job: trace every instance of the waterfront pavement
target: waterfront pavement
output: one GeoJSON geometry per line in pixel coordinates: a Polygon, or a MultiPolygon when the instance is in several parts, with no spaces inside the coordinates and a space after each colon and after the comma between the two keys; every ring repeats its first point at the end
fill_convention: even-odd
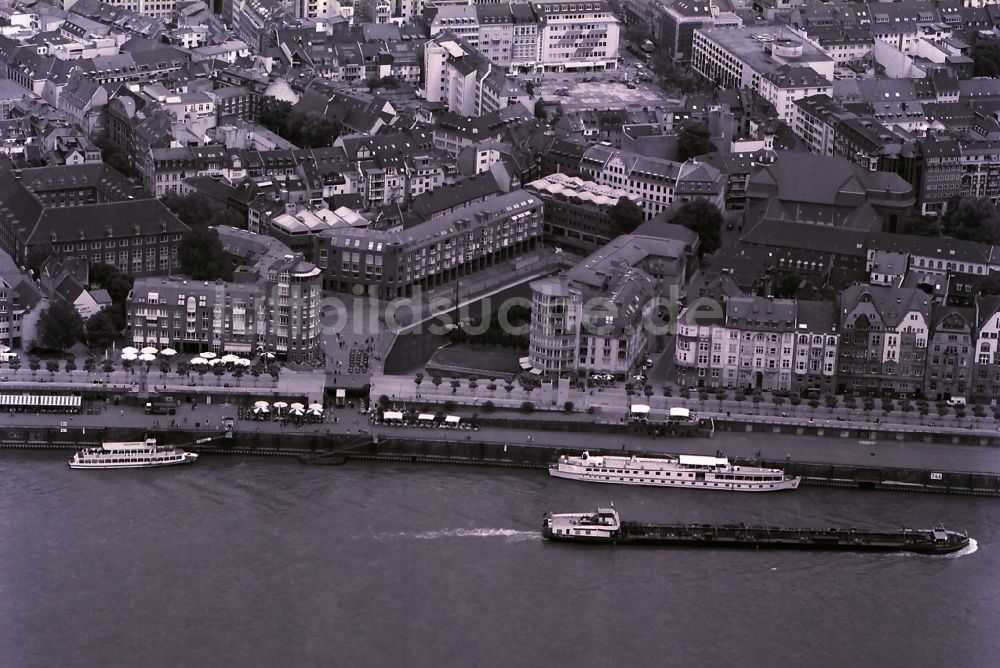
{"type": "MultiPolygon", "coordinates": [[[[273,434],[277,440],[284,433],[313,433],[319,435],[373,436],[379,439],[404,438],[466,442],[473,441],[556,447],[578,450],[620,448],[661,453],[714,454],[720,450],[729,456],[752,457],[759,455],[766,459],[853,465],[940,469],[951,471],[1000,472],[1000,451],[996,447],[925,442],[917,440],[881,440],[876,442],[858,439],[758,432],[716,432],[712,438],[674,438],[572,431],[514,429],[499,427],[483,427],[479,431],[372,425],[369,416],[355,408],[329,408],[324,422],[298,426],[271,421],[236,420],[235,433],[273,434]]],[[[236,406],[229,404],[197,404],[193,409],[183,404],[176,416],[147,416],[140,407],[110,405],[98,413],[73,415],[9,413],[0,415],[5,427],[59,427],[62,422],[71,427],[105,427],[109,425],[135,428],[137,432],[152,427],[169,428],[172,421],[179,436],[186,431],[222,430],[223,418],[236,416],[236,406]]],[[[518,414],[501,412],[494,415],[517,418],[518,414]]],[[[566,417],[551,413],[548,419],[561,419],[566,417]]],[[[542,413],[536,413],[531,419],[546,419],[542,413]]]]}

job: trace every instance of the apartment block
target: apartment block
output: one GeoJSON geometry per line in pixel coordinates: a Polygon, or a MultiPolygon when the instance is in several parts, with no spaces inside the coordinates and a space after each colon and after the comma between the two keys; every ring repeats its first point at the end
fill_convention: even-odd
{"type": "Polygon", "coordinates": [[[542,201],[521,189],[465,207],[443,216],[394,231],[365,228],[335,228],[323,233],[328,242],[320,251],[320,264],[325,270],[325,284],[328,289],[345,292],[357,284],[375,292],[381,297],[392,298],[411,294],[416,290],[438,286],[501,262],[512,260],[540,245],[543,231],[542,201]]]}
{"type": "Polygon", "coordinates": [[[232,281],[195,281],[179,276],[138,278],[129,296],[127,310],[133,345],[169,346],[183,352],[213,351],[245,354],[261,350],[271,351],[291,362],[310,362],[320,358],[322,347],[319,312],[322,295],[322,276],[319,268],[290,251],[275,239],[228,227],[218,227],[217,231],[224,248],[238,260],[249,259],[251,263],[238,267],[232,281]]]}

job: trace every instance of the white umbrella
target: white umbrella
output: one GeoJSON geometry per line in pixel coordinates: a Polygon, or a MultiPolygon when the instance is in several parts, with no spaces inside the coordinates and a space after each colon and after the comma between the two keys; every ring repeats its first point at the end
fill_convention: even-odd
{"type": "Polygon", "coordinates": [[[167,357],[173,356],[177,354],[177,351],[173,349],[168,347],[160,351],[160,355],[167,357]]]}
{"type": "Polygon", "coordinates": [[[248,367],[251,365],[251,361],[249,359],[243,358],[238,358],[236,362],[237,364],[241,366],[248,367]]]}
{"type": "Polygon", "coordinates": [[[299,410],[303,411],[305,410],[305,406],[301,403],[297,402],[295,402],[289,405],[292,410],[299,410]]]}
{"type": "Polygon", "coordinates": [[[129,346],[122,349],[121,352],[122,355],[131,354],[137,354],[140,352],[136,347],[129,346]]]}
{"type": "Polygon", "coordinates": [[[123,352],[120,359],[127,361],[135,361],[138,357],[136,353],[129,353],[123,352]]]}
{"type": "Polygon", "coordinates": [[[201,357],[197,357],[190,360],[190,365],[202,365],[210,363],[207,359],[201,357]]]}
{"type": "Polygon", "coordinates": [[[320,410],[315,409],[311,409],[307,411],[308,414],[317,417],[322,417],[324,413],[320,410]]]}
{"type": "Polygon", "coordinates": [[[216,366],[220,364],[225,364],[224,360],[220,359],[211,359],[207,361],[212,367],[216,366]]]}
{"type": "Polygon", "coordinates": [[[143,353],[137,358],[141,361],[146,362],[153,362],[156,358],[155,354],[143,353]]]}
{"type": "Polygon", "coordinates": [[[227,354],[220,358],[222,362],[227,363],[232,363],[236,362],[239,358],[238,356],[231,354],[227,354]]]}
{"type": "Polygon", "coordinates": [[[254,408],[261,408],[266,409],[270,406],[269,402],[262,400],[258,401],[254,403],[254,408]]]}
{"type": "Polygon", "coordinates": [[[262,357],[266,358],[267,359],[273,359],[275,358],[275,354],[271,352],[264,352],[266,353],[262,353],[262,357]]]}
{"type": "Polygon", "coordinates": [[[277,409],[283,409],[288,407],[290,405],[286,402],[282,401],[277,401],[273,403],[273,407],[277,409]]]}
{"type": "Polygon", "coordinates": [[[6,353],[10,351],[11,349],[9,346],[0,344],[0,353],[6,353]]]}
{"type": "Polygon", "coordinates": [[[290,410],[290,414],[295,417],[301,417],[305,414],[304,413],[303,409],[297,408],[293,408],[290,410]]]}
{"type": "Polygon", "coordinates": [[[267,407],[259,406],[255,406],[253,409],[253,413],[256,414],[260,414],[269,412],[269,409],[267,407]]]}
{"type": "Polygon", "coordinates": [[[142,348],[139,352],[142,354],[156,355],[159,352],[157,348],[150,346],[142,348]]]}
{"type": "Polygon", "coordinates": [[[200,356],[205,359],[212,360],[210,359],[214,359],[217,357],[216,353],[210,351],[207,351],[200,353],[200,356]]]}
{"type": "Polygon", "coordinates": [[[312,403],[308,405],[309,410],[319,411],[323,411],[324,409],[323,405],[319,403],[312,403]]]}

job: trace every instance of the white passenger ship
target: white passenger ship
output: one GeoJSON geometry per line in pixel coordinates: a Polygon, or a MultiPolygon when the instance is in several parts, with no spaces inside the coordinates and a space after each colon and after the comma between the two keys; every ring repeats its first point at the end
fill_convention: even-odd
{"type": "Polygon", "coordinates": [[[129,442],[104,442],[101,447],[83,449],[77,452],[69,462],[70,468],[87,469],[103,469],[155,467],[191,463],[197,459],[198,455],[173,446],[158,446],[155,439],[147,439],[143,441],[129,442]]]}
{"type": "Polygon", "coordinates": [[[580,457],[561,455],[557,462],[549,465],[550,476],[584,481],[617,484],[681,487],[750,492],[792,490],[797,488],[802,479],[784,474],[783,470],[732,465],[727,458],[706,456],[687,455],[640,458],[641,457],[593,456],[586,451],[580,457]]]}

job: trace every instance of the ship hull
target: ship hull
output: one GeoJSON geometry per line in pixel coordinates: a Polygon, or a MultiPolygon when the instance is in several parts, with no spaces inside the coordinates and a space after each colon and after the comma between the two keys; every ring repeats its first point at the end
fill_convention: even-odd
{"type": "Polygon", "coordinates": [[[81,462],[69,461],[69,467],[75,469],[97,469],[101,470],[114,469],[130,469],[153,468],[193,463],[197,458],[197,453],[186,453],[182,459],[160,462],[137,462],[123,463],[81,462]]]}
{"type": "Polygon", "coordinates": [[[546,539],[557,542],[596,545],[627,546],[751,549],[829,551],[888,553],[910,553],[928,555],[938,555],[956,552],[966,547],[969,542],[967,537],[957,536],[945,543],[915,542],[903,540],[893,541],[881,533],[877,539],[860,532],[844,538],[833,539],[821,532],[802,531],[786,538],[746,537],[705,534],[683,534],[688,529],[677,527],[648,528],[648,533],[635,533],[626,528],[611,537],[598,536],[560,535],[543,528],[543,535],[546,539]],[[670,536],[672,530],[679,533],[670,536]]]}
{"type": "Polygon", "coordinates": [[[801,481],[798,477],[787,478],[779,482],[771,483],[736,482],[724,482],[713,480],[701,480],[657,478],[637,473],[627,476],[611,475],[599,470],[591,472],[579,472],[560,469],[557,463],[549,466],[550,476],[564,479],[596,483],[696,489],[705,489],[718,491],[757,492],[791,491],[797,489],[801,481]]]}

